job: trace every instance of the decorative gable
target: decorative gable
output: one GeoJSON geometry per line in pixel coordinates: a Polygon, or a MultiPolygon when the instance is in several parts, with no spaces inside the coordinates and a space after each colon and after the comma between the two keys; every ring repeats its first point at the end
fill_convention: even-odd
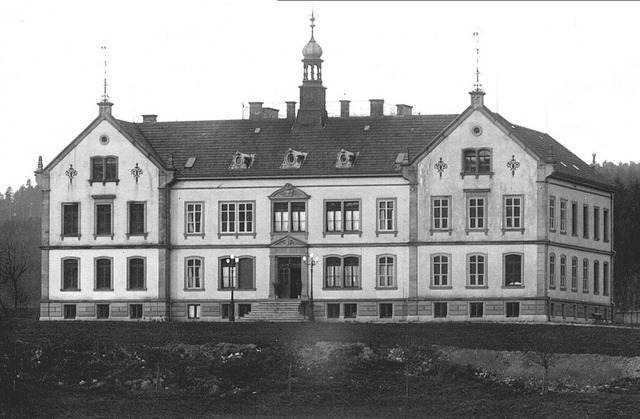
{"type": "Polygon", "coordinates": [[[309,195],[295,187],[288,182],[283,188],[279,189],[268,197],[272,200],[306,200],[310,199],[310,195],[309,195]]]}
{"type": "Polygon", "coordinates": [[[272,241],[271,247],[306,247],[309,245],[308,244],[302,241],[297,238],[290,236],[286,236],[284,237],[273,242],[272,241]]]}

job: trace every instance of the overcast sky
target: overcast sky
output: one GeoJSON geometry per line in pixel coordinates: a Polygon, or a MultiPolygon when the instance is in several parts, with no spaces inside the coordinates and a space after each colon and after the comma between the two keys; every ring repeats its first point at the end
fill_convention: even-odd
{"type": "MultiPolygon", "coordinates": [[[[158,121],[230,119],[242,118],[242,104],[251,101],[275,103],[299,99],[298,87],[302,79],[301,50],[310,37],[309,19],[312,2],[262,0],[248,1],[139,1],[33,1],[7,0],[0,2],[0,116],[1,138],[0,193],[10,186],[15,189],[32,178],[40,154],[46,165],[96,117],[103,87],[103,52],[100,47],[106,42],[108,55],[108,91],[116,118],[140,123],[142,114],[158,114],[158,121]]],[[[406,103],[421,113],[460,113],[467,107],[475,76],[475,30],[479,27],[481,82],[486,92],[485,105],[517,124],[549,133],[588,163],[595,152],[599,161],[627,162],[640,160],[640,137],[635,129],[640,98],[640,51],[637,19],[640,14],[639,2],[314,2],[317,15],[315,37],[324,50],[323,76],[328,101],[382,99],[389,104],[406,103]]]]}

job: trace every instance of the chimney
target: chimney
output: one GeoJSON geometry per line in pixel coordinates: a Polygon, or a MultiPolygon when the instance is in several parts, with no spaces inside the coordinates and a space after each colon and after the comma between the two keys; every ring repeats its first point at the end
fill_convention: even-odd
{"type": "Polygon", "coordinates": [[[262,118],[267,119],[277,119],[279,115],[279,110],[274,108],[267,107],[263,107],[265,108],[262,108],[262,118]]]}
{"type": "Polygon", "coordinates": [[[378,117],[383,116],[384,99],[370,99],[370,116],[374,117],[378,117]]]}
{"type": "Polygon", "coordinates": [[[397,104],[397,115],[400,116],[405,116],[412,115],[412,106],[404,104],[397,104]]]}
{"type": "Polygon", "coordinates": [[[343,117],[349,117],[350,115],[350,101],[348,100],[340,100],[340,116],[343,117]]]}
{"type": "Polygon", "coordinates": [[[295,119],[295,112],[296,102],[294,101],[288,101],[286,102],[287,110],[287,114],[286,118],[289,119],[295,119]]]}
{"type": "Polygon", "coordinates": [[[469,93],[471,96],[471,106],[475,109],[482,107],[484,107],[483,98],[485,94],[482,90],[477,89],[469,93]]]}
{"type": "Polygon", "coordinates": [[[111,109],[113,105],[114,104],[106,100],[98,103],[99,109],[99,116],[105,116],[109,115],[110,116],[112,114],[111,109]]]}
{"type": "Polygon", "coordinates": [[[263,102],[249,102],[250,106],[250,112],[249,119],[261,119],[263,113],[262,108],[263,102]]]}
{"type": "Polygon", "coordinates": [[[157,115],[153,114],[150,114],[146,115],[142,115],[143,121],[143,123],[153,123],[157,122],[157,115]]]}

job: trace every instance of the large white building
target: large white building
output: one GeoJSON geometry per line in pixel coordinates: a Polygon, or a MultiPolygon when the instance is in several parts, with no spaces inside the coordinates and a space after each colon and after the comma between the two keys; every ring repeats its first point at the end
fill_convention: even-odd
{"type": "Polygon", "coordinates": [[[358,321],[404,320],[583,321],[611,317],[613,187],[606,179],[547,134],[515,125],[485,107],[480,87],[470,93],[470,106],[458,115],[412,115],[410,106],[398,105],[394,116],[383,115],[383,100],[371,100],[370,117],[350,116],[349,101],[342,101],[340,117],[328,117],[322,77],[322,50],[312,36],[303,50],[303,74],[299,106],[288,101],[285,119],[259,102],[251,103],[249,119],[213,121],[158,122],[156,115],[145,115],[141,124],[115,119],[107,96],[99,104],[99,116],[44,168],[41,160],[35,175],[43,190],[41,319],[118,320],[160,318],[195,321],[225,320],[239,315],[245,318],[306,318],[311,305],[316,320],[351,319],[358,321]]]}

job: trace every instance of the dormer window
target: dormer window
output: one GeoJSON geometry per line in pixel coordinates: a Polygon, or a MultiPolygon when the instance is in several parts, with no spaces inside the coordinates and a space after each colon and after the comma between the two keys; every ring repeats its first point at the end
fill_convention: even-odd
{"type": "Polygon", "coordinates": [[[253,163],[255,158],[255,154],[247,154],[237,151],[234,155],[231,165],[230,164],[229,169],[246,169],[250,168],[253,163]]]}
{"type": "Polygon", "coordinates": [[[296,151],[290,148],[285,155],[284,160],[280,168],[283,169],[297,169],[301,167],[308,153],[296,151]]]}
{"type": "Polygon", "coordinates": [[[118,182],[118,158],[114,156],[96,156],[91,158],[91,174],[90,183],[97,182],[102,182],[103,184],[107,182],[118,182]]]}
{"type": "Polygon", "coordinates": [[[353,166],[357,157],[359,153],[355,153],[347,151],[343,149],[337,154],[337,160],[335,166],[337,168],[349,168],[353,166]]]}
{"type": "Polygon", "coordinates": [[[467,149],[463,150],[463,171],[462,175],[467,175],[472,174],[476,175],[481,174],[491,174],[491,150],[487,148],[481,148],[477,149],[467,149]]]}

